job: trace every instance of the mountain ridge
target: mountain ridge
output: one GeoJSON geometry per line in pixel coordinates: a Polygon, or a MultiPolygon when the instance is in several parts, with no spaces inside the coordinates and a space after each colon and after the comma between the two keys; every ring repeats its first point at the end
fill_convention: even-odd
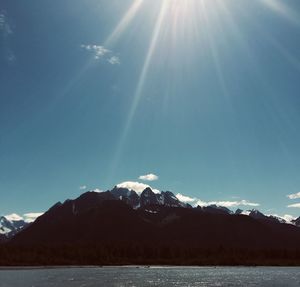
{"type": "Polygon", "coordinates": [[[124,189],[115,189],[101,193],[91,191],[84,193],[75,199],[56,203],[33,223],[14,236],[6,244],[0,244],[0,265],[39,265],[88,264],[184,264],[213,265],[217,264],[234,265],[250,265],[254,264],[267,265],[300,265],[300,228],[293,224],[284,224],[278,220],[264,215],[256,210],[249,211],[249,216],[243,215],[241,210],[233,212],[226,208],[213,205],[204,207],[197,206],[193,208],[181,202],[170,192],[163,192],[159,195],[154,193],[151,189],[147,188],[139,195],[132,191],[124,189]]]}
{"type": "MultiPolygon", "coordinates": [[[[116,186],[111,191],[99,192],[89,191],[82,194],[74,200],[67,200],[63,203],[58,203],[53,206],[24,231],[16,235],[12,241],[17,241],[21,242],[20,238],[38,226],[43,225],[53,227],[63,225],[67,227],[70,225],[75,233],[81,238],[76,232],[76,220],[83,218],[87,221],[94,221],[95,226],[104,221],[95,215],[107,210],[104,215],[113,218],[117,216],[120,212],[124,212],[124,216],[131,216],[135,213],[134,217],[141,219],[142,217],[142,222],[147,222],[156,225],[155,216],[158,217],[165,212],[168,211],[165,217],[160,221],[171,223],[172,219],[187,215],[189,209],[196,218],[198,215],[205,216],[223,216],[231,221],[235,218],[244,218],[239,221],[249,220],[246,217],[250,218],[256,222],[262,222],[268,225],[274,225],[278,230],[280,225],[292,226],[296,228],[296,224],[283,224],[284,222],[273,216],[267,216],[255,209],[250,211],[248,216],[243,215],[241,210],[237,210],[236,214],[227,208],[214,205],[201,207],[199,206],[193,208],[189,205],[178,200],[172,192],[161,192],[160,194],[154,193],[148,186],[139,196],[135,191],[124,188],[119,188],[116,186]]],[[[66,241],[72,241],[71,236],[66,236],[66,241]]],[[[43,233],[47,234],[47,227],[43,233]]],[[[137,219],[131,219],[134,223],[137,219]]],[[[90,233],[94,232],[91,228],[90,233]]],[[[51,235],[54,239],[55,234],[51,235]]],[[[163,224],[159,221],[159,225],[163,224]]],[[[85,224],[81,221],[80,224],[85,224]]]]}
{"type": "MultiPolygon", "coordinates": [[[[116,185],[112,190],[108,190],[104,192],[88,191],[82,194],[77,198],[73,200],[69,199],[65,200],[64,204],[71,201],[73,205],[72,208],[73,212],[76,213],[77,203],[80,203],[79,208],[85,204],[90,208],[97,202],[96,198],[100,198],[108,200],[121,200],[133,208],[136,209],[150,205],[157,205],[171,207],[193,208],[190,204],[180,201],[171,191],[162,191],[159,193],[154,193],[150,187],[146,187],[143,191],[138,193],[135,190],[123,187],[119,187],[116,185]]],[[[282,218],[274,215],[266,215],[256,209],[246,210],[242,210],[238,208],[235,212],[225,207],[214,204],[206,206],[199,206],[193,207],[208,213],[219,214],[246,215],[256,219],[262,219],[280,223],[291,224],[300,227],[300,217],[294,219],[289,222],[282,218]]],[[[11,238],[23,229],[27,227],[30,224],[20,217],[15,214],[12,220],[4,216],[0,216],[0,242],[3,238],[7,239],[11,238]]],[[[48,210],[61,206],[64,203],[58,202],[48,210]]]]}

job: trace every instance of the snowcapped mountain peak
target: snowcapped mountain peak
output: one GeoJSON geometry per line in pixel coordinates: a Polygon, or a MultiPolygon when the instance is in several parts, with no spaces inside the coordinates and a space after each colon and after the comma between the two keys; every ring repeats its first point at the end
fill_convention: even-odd
{"type": "Polygon", "coordinates": [[[146,186],[141,192],[141,187],[145,187],[143,185],[139,186],[139,192],[136,191],[137,188],[133,189],[129,188],[128,183],[124,184],[121,184],[114,187],[110,192],[117,199],[124,201],[128,204],[134,208],[144,207],[151,205],[162,205],[170,207],[190,207],[185,203],[181,202],[172,192],[168,191],[164,191],[160,192],[158,190],[152,189],[149,185],[145,185],[146,186]]]}
{"type": "Polygon", "coordinates": [[[300,217],[296,218],[298,219],[292,220],[293,225],[294,223],[295,225],[300,227],[300,217]]]}
{"type": "Polygon", "coordinates": [[[22,216],[19,215],[15,213],[13,213],[8,215],[2,216],[0,216],[0,235],[4,235],[8,238],[14,235],[26,227],[31,223],[34,222],[37,217],[43,214],[44,213],[27,213],[22,216]]]}
{"type": "Polygon", "coordinates": [[[5,218],[10,221],[19,221],[23,220],[23,217],[22,217],[15,213],[11,213],[13,214],[5,215],[5,218]]]}
{"type": "Polygon", "coordinates": [[[147,195],[154,194],[154,193],[150,187],[148,187],[144,189],[142,193],[143,194],[147,195]]]}
{"type": "Polygon", "coordinates": [[[115,188],[123,188],[134,191],[139,195],[141,195],[143,191],[147,188],[150,188],[155,194],[159,194],[161,192],[157,189],[155,189],[148,185],[143,183],[130,181],[125,181],[127,182],[123,182],[116,185],[115,188]]]}
{"type": "Polygon", "coordinates": [[[244,215],[249,216],[255,219],[266,220],[280,223],[285,224],[293,224],[291,225],[299,226],[300,220],[300,216],[298,219],[298,225],[297,224],[297,219],[294,217],[290,215],[286,214],[282,216],[275,214],[264,214],[258,210],[256,209],[249,210],[245,210],[237,209],[235,213],[237,215],[244,215]]]}
{"type": "Polygon", "coordinates": [[[24,228],[27,224],[22,218],[16,214],[11,214],[13,215],[4,216],[0,217],[0,234],[7,236],[5,237],[10,237],[17,233],[20,230],[24,228]]]}

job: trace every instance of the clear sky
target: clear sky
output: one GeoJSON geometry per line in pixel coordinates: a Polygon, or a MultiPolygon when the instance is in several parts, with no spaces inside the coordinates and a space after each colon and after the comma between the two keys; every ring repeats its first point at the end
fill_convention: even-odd
{"type": "Polygon", "coordinates": [[[300,204],[300,147],[300,0],[93,0],[0,0],[0,214],[35,212],[44,211],[57,201],[76,197],[85,190],[98,188],[104,191],[123,181],[148,182],[138,177],[152,173],[159,177],[149,185],[161,190],[169,190],[208,202],[235,202],[233,210],[240,203],[243,209],[254,208],[246,202],[259,204],[259,209],[266,213],[300,215],[300,208],[287,206],[300,204]]]}

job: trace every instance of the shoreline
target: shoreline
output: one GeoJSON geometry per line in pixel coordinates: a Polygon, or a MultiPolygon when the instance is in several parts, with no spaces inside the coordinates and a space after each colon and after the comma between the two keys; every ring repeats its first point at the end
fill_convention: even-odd
{"type": "Polygon", "coordinates": [[[112,269],[117,268],[140,269],[164,269],[162,268],[171,269],[179,269],[177,268],[186,269],[211,269],[232,268],[242,268],[240,269],[249,268],[300,268],[300,266],[289,266],[267,265],[217,265],[219,266],[209,265],[205,266],[189,265],[184,266],[182,265],[103,265],[105,266],[99,265],[55,265],[53,266],[0,266],[0,272],[2,271],[33,270],[49,270],[72,269],[112,269]]]}

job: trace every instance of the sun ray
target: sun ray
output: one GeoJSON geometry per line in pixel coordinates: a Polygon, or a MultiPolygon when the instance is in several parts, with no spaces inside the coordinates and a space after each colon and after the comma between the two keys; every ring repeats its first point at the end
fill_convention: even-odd
{"type": "Polygon", "coordinates": [[[160,34],[162,25],[167,8],[168,2],[168,0],[163,0],[159,16],[157,20],[150,45],[143,67],[138,83],[134,96],[130,110],[128,116],[125,127],[125,133],[127,133],[127,131],[130,127],[133,118],[141,97],[146,79],[149,69],[151,62],[160,34]]]}
{"type": "MultiPolygon", "coordinates": [[[[144,0],[134,0],[133,4],[130,7],[119,23],[107,39],[103,45],[105,47],[113,45],[118,39],[132,21],[144,2],[144,0]]],[[[79,69],[65,86],[59,94],[58,93],[59,96],[56,101],[65,96],[74,86],[85,74],[95,63],[95,58],[93,57],[94,58],[89,58],[89,60],[79,69]]]]}
{"type": "Polygon", "coordinates": [[[134,0],[133,4],[131,6],[118,24],[113,31],[105,41],[104,44],[105,48],[107,45],[108,47],[114,44],[119,38],[126,29],[130,24],[140,9],[144,1],[145,0],[134,0]]]}
{"type": "Polygon", "coordinates": [[[289,7],[287,5],[284,1],[274,0],[262,0],[261,3],[262,3],[281,16],[287,19],[288,20],[292,23],[298,26],[300,25],[300,15],[298,14],[289,7]]]}
{"type": "Polygon", "coordinates": [[[247,44],[247,40],[245,36],[241,31],[239,25],[234,20],[234,16],[233,16],[231,11],[224,1],[220,0],[216,0],[216,2],[221,11],[221,12],[224,16],[222,17],[227,21],[226,23],[226,27],[230,28],[228,30],[232,32],[233,33],[235,38],[239,45],[243,50],[245,56],[249,57],[250,63],[254,61],[252,52],[247,44]]]}
{"type": "Polygon", "coordinates": [[[117,146],[111,165],[110,172],[108,179],[108,182],[112,176],[112,174],[116,168],[120,159],[122,152],[123,147],[129,132],[137,108],[141,98],[144,86],[149,69],[151,62],[160,34],[162,25],[167,8],[169,0],[163,0],[161,5],[160,12],[157,19],[152,36],[149,48],[146,57],[138,82],[133,98],[130,109],[128,113],[126,121],[122,132],[119,140],[117,146]]]}
{"type": "Polygon", "coordinates": [[[207,12],[208,14],[206,3],[204,0],[201,0],[201,12],[204,20],[206,31],[207,31],[208,43],[210,47],[211,52],[217,75],[223,94],[227,99],[229,95],[229,94],[225,80],[223,70],[221,66],[220,61],[219,53],[216,46],[210,31],[211,31],[209,17],[208,19],[207,12]]]}
{"type": "MultiPolygon", "coordinates": [[[[225,99],[228,106],[234,114],[234,109],[225,75],[225,69],[222,65],[222,54],[217,45],[216,40],[216,27],[220,33],[231,33],[248,60],[253,69],[259,72],[259,66],[246,41],[245,37],[241,32],[235,21],[227,4],[221,0],[161,0],[160,7],[151,37],[150,43],[131,103],[130,107],[111,162],[108,179],[111,179],[120,161],[126,141],[130,132],[135,115],[142,98],[145,86],[154,55],[157,48],[162,48],[165,53],[168,49],[168,57],[173,57],[172,50],[176,53],[178,52],[176,46],[183,40],[186,46],[193,45],[193,41],[199,41],[202,36],[204,46],[208,44],[212,59],[212,63],[215,67],[216,77],[220,86],[221,93],[225,99]],[[199,33],[199,26],[204,30],[199,33]]],[[[113,45],[127,28],[136,15],[140,10],[143,0],[135,0],[132,5],[108,38],[105,42],[106,46],[113,45]]],[[[262,3],[266,5],[274,11],[280,14],[294,23],[298,23],[294,13],[287,5],[276,0],[262,0],[262,3]]],[[[277,44],[277,49],[291,62],[296,66],[299,66],[297,60],[285,52],[284,48],[277,44]]],[[[172,82],[172,87],[177,84],[172,82]]]]}
{"type": "Polygon", "coordinates": [[[282,43],[281,43],[268,33],[266,31],[264,32],[261,31],[261,32],[264,36],[274,48],[278,49],[277,50],[288,63],[292,66],[299,72],[300,72],[300,60],[294,55],[285,48],[282,43]]]}
{"type": "MultiPolygon", "coordinates": [[[[300,59],[298,58],[292,53],[285,48],[283,44],[279,41],[268,31],[257,23],[250,20],[252,20],[246,12],[244,16],[248,18],[247,20],[254,26],[257,32],[257,33],[261,34],[262,37],[267,40],[268,43],[272,45],[285,60],[298,71],[300,71],[300,59]]],[[[262,4],[263,3],[268,3],[268,5],[279,5],[278,7],[284,7],[283,10],[286,9],[290,12],[290,8],[285,5],[284,3],[280,3],[275,0],[263,0],[262,4]]],[[[282,11],[281,9],[277,8],[279,10],[277,11],[282,11]]]]}
{"type": "MultiPolygon", "coordinates": [[[[257,81],[264,91],[265,95],[271,95],[273,96],[260,97],[261,104],[264,108],[264,112],[272,122],[281,132],[283,135],[285,132],[287,127],[295,133],[296,136],[297,132],[297,127],[295,123],[287,113],[285,109],[281,105],[278,99],[278,91],[275,90],[273,83],[269,81],[265,68],[261,64],[257,58],[252,54],[253,63],[251,63],[255,72],[257,81]]],[[[294,68],[298,73],[300,70],[300,60],[290,51],[286,48],[284,44],[274,37],[271,32],[267,30],[264,26],[259,25],[259,22],[253,22],[251,18],[248,13],[244,13],[243,16],[255,29],[258,36],[262,38],[269,44],[271,49],[277,52],[279,56],[294,68]]],[[[281,137],[278,137],[277,140],[280,146],[282,151],[286,156],[286,157],[290,158],[289,152],[289,148],[285,144],[281,137]]],[[[267,0],[268,3],[278,3],[275,1],[271,0],[267,0]]],[[[265,4],[264,2],[260,2],[261,4],[265,4]]],[[[280,5],[276,8],[279,9],[280,5]]],[[[277,11],[279,14],[280,10],[277,11]]],[[[288,6],[283,6],[286,8],[288,6]]],[[[280,3],[284,5],[286,4],[280,3]]]]}

